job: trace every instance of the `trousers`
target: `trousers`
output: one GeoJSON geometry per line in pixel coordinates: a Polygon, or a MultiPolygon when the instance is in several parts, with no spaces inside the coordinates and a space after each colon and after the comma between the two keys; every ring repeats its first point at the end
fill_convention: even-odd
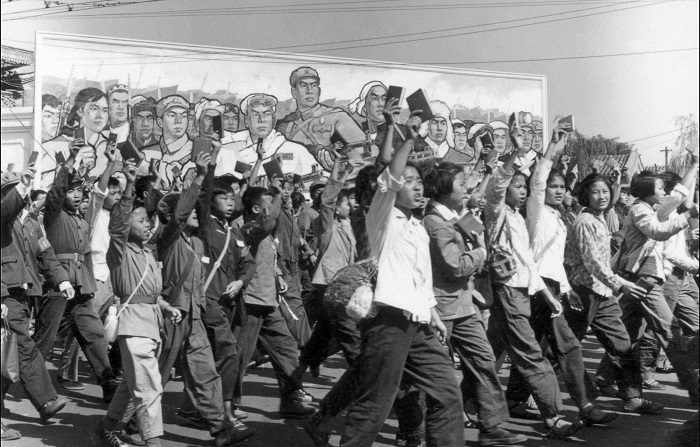
{"type": "MultiPolygon", "coordinates": [[[[585,378],[586,374],[582,353],[581,343],[572,332],[563,314],[552,319],[551,315],[552,311],[541,293],[532,297],[530,322],[537,340],[546,339],[553,355],[561,370],[568,391],[575,404],[581,409],[594,400],[592,387],[587,387],[585,378]]],[[[509,400],[516,402],[525,402],[530,394],[523,377],[517,368],[512,368],[506,393],[509,400]]],[[[553,296],[559,297],[559,284],[545,278],[545,282],[553,296]]]]}
{"type": "Polygon", "coordinates": [[[252,357],[258,342],[269,356],[279,382],[281,395],[285,396],[302,387],[301,377],[298,373],[299,357],[299,352],[296,339],[291,334],[289,328],[278,307],[265,306],[246,304],[247,314],[245,321],[235,327],[235,335],[239,342],[240,355],[238,364],[234,372],[235,388],[234,397],[238,404],[243,396],[243,379],[248,364],[252,357]]]}
{"type": "Polygon", "coordinates": [[[165,340],[158,360],[163,389],[169,380],[172,369],[179,358],[187,397],[196,409],[208,421],[210,433],[213,435],[222,430],[225,419],[221,379],[216,369],[216,365],[203,322],[199,319],[193,319],[188,316],[177,325],[170,320],[166,318],[164,322],[165,340]]]}
{"type": "MultiPolygon", "coordinates": [[[[23,290],[10,289],[11,295],[3,298],[2,303],[6,305],[8,309],[6,321],[10,330],[17,335],[17,344],[20,380],[28,394],[30,400],[37,410],[49,401],[55,399],[57,395],[47,370],[44,360],[28,332],[30,314],[27,299],[23,290]]],[[[12,383],[2,378],[2,400],[4,409],[4,398],[12,383]]]]}
{"type": "Polygon", "coordinates": [[[239,350],[237,342],[232,329],[232,312],[217,300],[207,297],[205,311],[202,315],[202,321],[206,329],[206,333],[213,355],[217,371],[221,379],[223,401],[230,401],[233,399],[236,382],[236,368],[239,361],[239,350]]]}
{"type": "Polygon", "coordinates": [[[551,365],[544,357],[530,322],[531,311],[530,304],[530,299],[525,289],[514,288],[500,284],[494,284],[494,301],[491,313],[487,335],[497,359],[506,351],[511,361],[520,373],[531,391],[543,418],[550,418],[556,416],[558,412],[559,389],[557,380],[551,365]]]}
{"type": "Polygon", "coordinates": [[[407,319],[402,310],[387,306],[381,306],[376,317],[368,322],[364,335],[361,354],[357,361],[358,367],[357,386],[354,399],[349,408],[345,426],[340,441],[340,447],[371,446],[389,413],[402,384],[413,385],[425,392],[426,406],[426,440],[429,447],[462,447],[464,443],[464,430],[462,416],[463,405],[455,373],[445,347],[441,345],[431,327],[407,319]]]}
{"type": "Polygon", "coordinates": [[[162,381],[159,371],[158,358],[161,345],[159,341],[144,337],[119,336],[118,340],[122,356],[123,370],[123,380],[118,387],[107,411],[107,415],[110,419],[126,423],[135,415],[139,428],[139,432],[144,440],[163,436],[163,427],[161,401],[163,392],[162,381]]]}

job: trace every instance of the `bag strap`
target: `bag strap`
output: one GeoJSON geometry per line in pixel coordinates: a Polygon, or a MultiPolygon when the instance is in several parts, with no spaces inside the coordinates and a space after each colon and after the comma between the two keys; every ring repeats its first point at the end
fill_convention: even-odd
{"type": "Polygon", "coordinates": [[[195,258],[197,256],[194,250],[187,243],[186,247],[190,250],[192,255],[189,258],[184,270],[181,274],[177,284],[173,290],[172,294],[179,294],[185,282],[192,270],[195,258]]]}
{"type": "Polygon", "coordinates": [[[147,276],[150,269],[150,263],[147,262],[144,271],[138,283],[126,301],[121,307],[117,313],[117,319],[126,308],[131,300],[135,295],[137,291],[144,281],[147,276]]]}
{"type": "Polygon", "coordinates": [[[494,245],[497,245],[500,240],[506,224],[507,220],[507,216],[505,212],[504,213],[504,219],[502,223],[495,239],[494,240],[494,245]]]}
{"type": "Polygon", "coordinates": [[[214,276],[218,270],[225,255],[228,249],[229,244],[231,236],[231,228],[227,226],[227,234],[225,243],[223,248],[218,258],[215,262],[212,269],[209,274],[203,288],[205,294],[214,276]]]}

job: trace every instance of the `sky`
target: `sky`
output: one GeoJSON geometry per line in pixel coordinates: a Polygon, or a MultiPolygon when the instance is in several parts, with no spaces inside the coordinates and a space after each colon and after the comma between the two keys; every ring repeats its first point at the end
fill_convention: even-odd
{"type": "Polygon", "coordinates": [[[548,116],[575,114],[577,129],[587,135],[599,135],[636,143],[645,164],[663,163],[663,146],[674,147],[677,130],[674,117],[691,113],[699,117],[698,1],[686,0],[585,1],[571,0],[446,0],[438,2],[409,0],[355,1],[326,0],[240,1],[135,0],[130,4],[111,1],[101,3],[66,0],[45,10],[43,0],[2,0],[2,44],[33,50],[36,30],[118,37],[257,50],[261,49],[340,57],[543,75],[547,77],[548,116]],[[73,11],[68,11],[64,3],[73,3],[73,11]]]}

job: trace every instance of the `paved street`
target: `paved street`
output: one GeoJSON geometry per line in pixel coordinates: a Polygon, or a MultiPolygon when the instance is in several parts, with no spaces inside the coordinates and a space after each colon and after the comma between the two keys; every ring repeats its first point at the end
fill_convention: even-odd
{"type": "MultiPolygon", "coordinates": [[[[646,398],[662,400],[668,407],[660,416],[642,416],[623,414],[608,428],[586,428],[572,441],[543,440],[540,434],[543,426],[540,422],[510,421],[505,427],[530,437],[525,446],[573,446],[586,444],[595,447],[642,445],[646,447],[662,446],[667,432],[686,420],[698,408],[690,406],[686,392],[677,388],[677,381],[674,374],[658,374],[656,379],[669,387],[666,391],[645,393],[646,398]]],[[[10,414],[3,419],[5,424],[21,431],[23,439],[2,444],[9,447],[30,446],[82,447],[97,446],[92,433],[107,406],[101,402],[101,390],[87,375],[87,365],[82,363],[86,389],[78,392],[58,391],[73,400],[58,416],[56,423],[46,426],[39,425],[37,414],[17,385],[12,387],[5,402],[10,414]]],[[[240,445],[250,447],[313,446],[302,430],[299,420],[284,420],[277,417],[278,391],[272,368],[268,364],[248,372],[246,390],[247,397],[243,407],[250,415],[246,422],[257,432],[254,437],[240,445]]],[[[211,439],[206,431],[180,427],[175,422],[174,414],[181,401],[182,381],[171,381],[166,388],[163,401],[165,429],[163,447],[176,447],[209,445],[211,439]]],[[[315,380],[307,377],[306,390],[317,399],[321,399],[343,371],[345,364],[341,356],[334,356],[321,368],[321,377],[315,380]]],[[[391,415],[374,445],[381,446],[392,446],[398,423],[391,415]]],[[[586,362],[589,370],[594,370],[602,355],[602,350],[594,349],[597,345],[584,343],[586,362]]],[[[601,398],[598,403],[605,409],[616,411],[620,401],[616,399],[601,398]]],[[[344,418],[340,417],[335,420],[336,433],[331,439],[332,445],[337,445],[344,418]]],[[[465,429],[467,444],[475,447],[478,433],[472,429],[465,429]]],[[[568,414],[573,416],[575,409],[565,392],[564,403],[568,414]]],[[[502,379],[507,380],[507,363],[501,371],[502,379]]],[[[53,375],[56,369],[51,365],[53,375]]]]}

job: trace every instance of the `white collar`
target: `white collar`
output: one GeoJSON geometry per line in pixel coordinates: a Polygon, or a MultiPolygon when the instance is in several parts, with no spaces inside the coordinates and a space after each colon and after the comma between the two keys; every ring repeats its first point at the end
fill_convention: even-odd
{"type": "Polygon", "coordinates": [[[460,216],[454,211],[437,201],[433,200],[432,204],[437,212],[446,220],[449,221],[455,219],[459,219],[460,216]]]}

